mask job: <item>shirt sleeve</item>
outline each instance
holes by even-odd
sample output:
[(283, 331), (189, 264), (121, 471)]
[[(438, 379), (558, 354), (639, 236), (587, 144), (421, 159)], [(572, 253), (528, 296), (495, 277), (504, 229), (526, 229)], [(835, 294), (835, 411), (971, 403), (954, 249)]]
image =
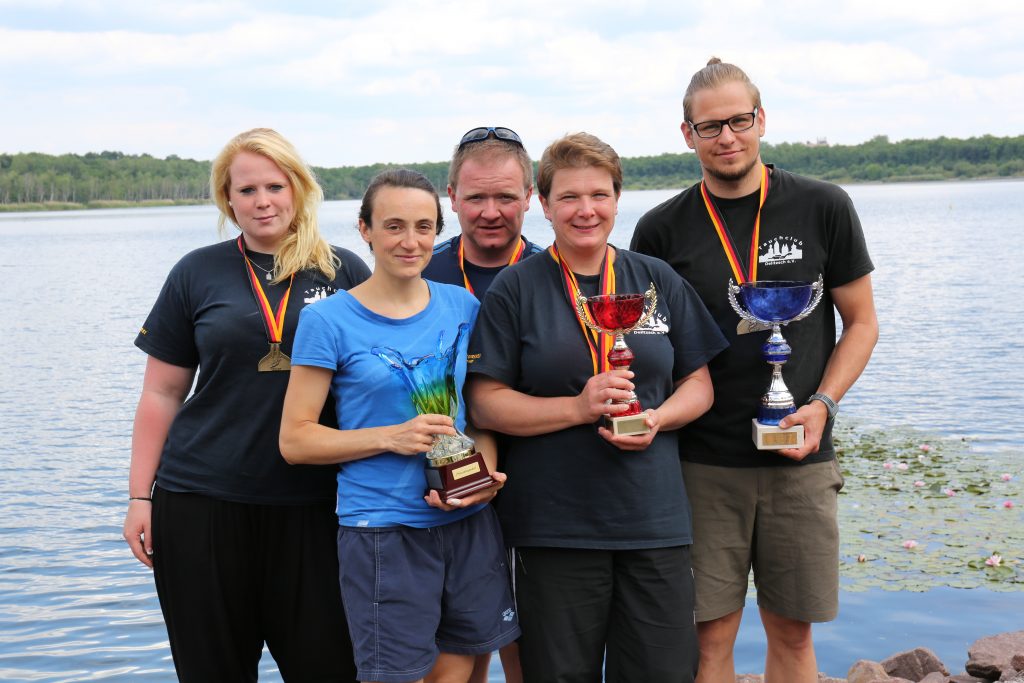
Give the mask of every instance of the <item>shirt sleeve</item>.
[(520, 305), (519, 279), (511, 269), (505, 269), (498, 277), (489, 289), (480, 308), (470, 342), (468, 372), (486, 375), (509, 386), (516, 386), (520, 373), (521, 351), (522, 344), (520, 330), (521, 317), (518, 313)]
[(305, 307), (301, 310), (292, 351), (291, 365), (299, 365), (325, 368), (337, 373), (339, 357), (338, 340), (332, 332), (331, 326), (315, 305)]
[(673, 371), (673, 381), (679, 381), (694, 371), (705, 365), (728, 346), (728, 342), (704, 304), (690, 284), (684, 279), (666, 266), (661, 280), (667, 283), (666, 292), (672, 323), (669, 333), (675, 356)]
[(368, 266), (361, 258), (351, 251), (347, 249), (335, 247), (335, 250), (341, 260), (341, 272), (340, 274), (343, 278), (342, 289), (349, 289), (361, 283), (370, 277), (371, 272)]
[(827, 259), (825, 284), (829, 289), (847, 284), (871, 272), (874, 267), (869, 255), (861, 223), (851, 199), (841, 188), (835, 187), (836, 196), (830, 211), (829, 222), (832, 226), (831, 243)]
[(166, 280), (151, 311), (135, 340), (135, 345), (154, 358), (180, 367), (195, 368), (199, 363), (199, 352), (195, 342), (195, 323), (187, 287), (187, 267), (183, 260), (173, 267)]

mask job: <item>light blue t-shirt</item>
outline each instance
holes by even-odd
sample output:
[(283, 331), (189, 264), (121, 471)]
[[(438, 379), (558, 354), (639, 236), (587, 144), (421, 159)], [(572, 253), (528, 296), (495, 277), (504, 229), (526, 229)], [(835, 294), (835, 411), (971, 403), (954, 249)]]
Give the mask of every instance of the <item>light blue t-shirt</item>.
[[(341, 430), (401, 424), (417, 414), (400, 376), (369, 350), (374, 347), (391, 347), (408, 360), (439, 352), (439, 336), (443, 330), (445, 349), (451, 345), (462, 323), (474, 324), (480, 303), (463, 288), (428, 281), (431, 299), (424, 311), (405, 319), (391, 319), (372, 312), (344, 290), (302, 309), (293, 347), (292, 364), (326, 368), (334, 372), (331, 389)], [(482, 509), (480, 505), (448, 512), (428, 506), (424, 500), (426, 454), (411, 456), (387, 452), (344, 463), (339, 467), (337, 512), (340, 526), (379, 527), (400, 525), (427, 528), (455, 522)], [(459, 430), (465, 430), (465, 406), (461, 399), (467, 368), (467, 350), (470, 328), (462, 336), (456, 356), (455, 376), (460, 399), (456, 423)]]

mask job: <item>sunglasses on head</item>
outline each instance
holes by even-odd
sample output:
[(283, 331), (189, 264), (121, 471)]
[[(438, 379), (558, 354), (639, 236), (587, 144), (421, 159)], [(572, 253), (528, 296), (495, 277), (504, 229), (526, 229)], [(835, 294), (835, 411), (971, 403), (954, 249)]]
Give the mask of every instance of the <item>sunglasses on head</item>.
[(478, 127), (470, 130), (462, 136), (458, 148), (462, 149), (465, 145), (485, 140), (491, 137), (518, 145), (524, 147), (523, 143), (519, 135), (512, 130), (506, 127)]

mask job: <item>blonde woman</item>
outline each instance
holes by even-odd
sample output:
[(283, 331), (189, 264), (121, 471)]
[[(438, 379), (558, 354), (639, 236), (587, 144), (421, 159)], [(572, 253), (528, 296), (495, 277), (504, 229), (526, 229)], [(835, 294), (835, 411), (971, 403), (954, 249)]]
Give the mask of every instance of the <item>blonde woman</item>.
[(311, 171), (288, 141), (271, 129), (254, 129), (234, 137), (212, 163), (211, 193), (220, 212), (221, 230), (230, 221), (240, 232), (232, 239), (193, 251), (175, 265), (135, 342), (148, 356), (142, 392), (135, 417), (124, 537), (141, 563), (152, 567), (178, 676), (182, 680), (255, 681), (262, 648), (266, 642), (285, 680), (354, 681), (352, 656), (337, 581), (334, 467), (290, 466), (280, 457), (278, 434), (282, 404), (289, 377), (291, 347), (300, 310), (309, 303), (358, 284), (370, 276), (367, 267), (354, 253), (328, 245), (319, 233), (316, 212), (323, 195)]

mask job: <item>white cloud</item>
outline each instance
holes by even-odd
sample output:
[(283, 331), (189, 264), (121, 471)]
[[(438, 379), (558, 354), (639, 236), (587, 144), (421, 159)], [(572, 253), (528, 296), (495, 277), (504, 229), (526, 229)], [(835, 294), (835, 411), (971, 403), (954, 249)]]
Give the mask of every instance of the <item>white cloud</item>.
[(107, 149), (210, 158), (228, 137), (255, 124), (277, 126), (319, 165), (444, 160), (462, 131), (479, 124), (509, 125), (522, 134), (535, 157), (551, 139), (568, 131), (587, 130), (605, 138), (627, 157), (681, 150), (681, 98), (691, 74), (713, 54), (742, 65), (761, 88), (769, 118), (768, 139), (775, 142), (828, 138), (831, 142), (859, 142), (881, 132), (894, 139), (984, 133), (1021, 135), (1022, 82), (1024, 11), (1014, 2), (870, 1), (821, 4), (807, 0), (736, 0), (726, 9), (712, 0), (690, 3), (525, 0), (495, 8), (463, 0), (430, 3), (393, 0), (372, 4), (294, 2), (287, 6), (256, 0), (245, 2), (0, 1), (1, 95), (18, 105), (0, 109), (6, 151), (85, 151)]

